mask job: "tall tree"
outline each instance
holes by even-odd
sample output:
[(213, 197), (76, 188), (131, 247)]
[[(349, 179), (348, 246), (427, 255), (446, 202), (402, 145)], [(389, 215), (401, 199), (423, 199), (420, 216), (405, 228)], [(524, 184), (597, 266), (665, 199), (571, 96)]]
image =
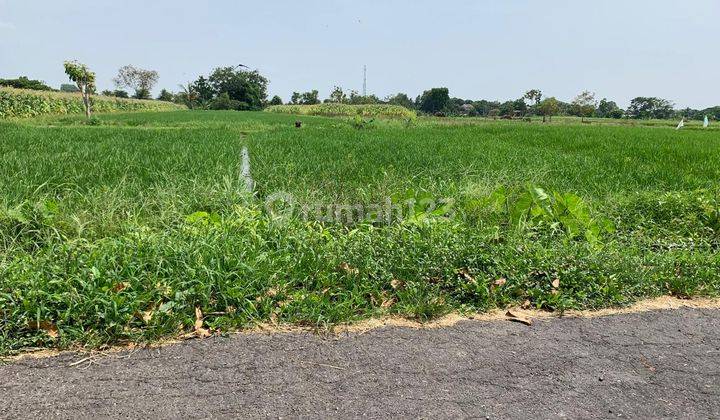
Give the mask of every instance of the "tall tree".
[(344, 93), (342, 88), (338, 86), (335, 86), (329, 97), (329, 102), (336, 103), (343, 103), (347, 101), (347, 95)]
[(533, 89), (526, 92), (523, 98), (533, 102), (533, 107), (537, 108), (542, 99), (542, 91), (538, 89)]
[(597, 116), (603, 118), (621, 118), (623, 115), (623, 111), (619, 107), (614, 101), (609, 101), (605, 98), (602, 98), (598, 105), (597, 112)]
[(573, 113), (581, 117), (581, 121), (584, 122), (585, 118), (593, 115), (597, 106), (597, 102), (595, 99), (595, 94), (591, 92), (586, 90), (577, 95), (572, 102), (572, 107)]
[(553, 97), (550, 97), (543, 100), (538, 104), (537, 109), (539, 113), (543, 116), (543, 122), (546, 122), (546, 118), (552, 120), (552, 116), (557, 114), (559, 111), (559, 103), (557, 99)]
[(433, 88), (424, 92), (417, 100), (418, 108), (422, 111), (429, 114), (434, 114), (446, 110), (450, 103), (449, 89), (442, 87), (444, 88)]
[(89, 68), (84, 64), (74, 61), (66, 61), (64, 64), (65, 72), (68, 76), (70, 80), (76, 84), (82, 96), (86, 117), (90, 118), (92, 112), (91, 107), (90, 95), (95, 89), (95, 73), (89, 70)]
[(399, 93), (395, 95), (387, 97), (385, 101), (389, 104), (402, 106), (409, 109), (413, 109), (415, 106), (412, 99), (405, 93)]
[(158, 71), (150, 70), (146, 70), (129, 65), (127, 65), (120, 68), (114, 82), (119, 89), (124, 87), (134, 89), (135, 93), (133, 98), (140, 99), (150, 99), (152, 89), (159, 79)]
[(252, 71), (244, 70), (239, 67), (221, 67), (215, 69), (208, 78), (207, 80), (213, 91), (214, 96), (218, 96), (225, 92), (231, 100), (246, 104), (246, 109), (257, 110), (262, 109), (267, 99), (267, 92), (268, 80), (264, 77), (256, 70)]
[(632, 99), (627, 111), (627, 115), (632, 118), (641, 119), (650, 119), (648, 118), (664, 119), (671, 118), (674, 114), (674, 106), (672, 102), (664, 99), (652, 97), (637, 97)]
[(270, 100), (269, 105), (273, 106), (276, 105), (282, 105), (283, 103), (282, 99), (277, 95), (276, 95)]

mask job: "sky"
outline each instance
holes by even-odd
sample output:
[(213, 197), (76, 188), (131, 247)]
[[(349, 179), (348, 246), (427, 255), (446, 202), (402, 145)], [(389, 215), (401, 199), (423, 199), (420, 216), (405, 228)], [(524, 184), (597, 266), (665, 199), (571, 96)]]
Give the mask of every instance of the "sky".
[(258, 70), (270, 80), (269, 93), (287, 100), (294, 91), (319, 90), (323, 98), (336, 86), (362, 91), (363, 68), (366, 64), (368, 93), (382, 97), (402, 91), (413, 97), (432, 87), (448, 87), (452, 97), (495, 100), (516, 99), (529, 89), (541, 89), (545, 95), (568, 101), (583, 89), (595, 92), (598, 99), (606, 97), (624, 107), (636, 96), (655, 96), (672, 100), (679, 107), (703, 108), (720, 104), (720, 0), (542, 0), (383, 0), (275, 0), (257, 1), (147, 0), (0, 0), (0, 78), (12, 78), (22, 75), (42, 80), (56, 88), (67, 81), (61, 63), (72, 58), (88, 64), (97, 74), (98, 89), (114, 89), (112, 80), (121, 66), (130, 64), (160, 72), (155, 94), (163, 87), (176, 92), (179, 85), (210, 73), (214, 67), (242, 64)]

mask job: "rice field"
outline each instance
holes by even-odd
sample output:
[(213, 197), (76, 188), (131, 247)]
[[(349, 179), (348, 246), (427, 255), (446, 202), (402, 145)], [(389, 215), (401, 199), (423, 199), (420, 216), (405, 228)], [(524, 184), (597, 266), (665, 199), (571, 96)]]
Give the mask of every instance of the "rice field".
[[(100, 124), (86, 125), (80, 117), (49, 117), (0, 124), (0, 354), (36, 347), (98, 346), (128, 342), (143, 342), (190, 333), (213, 333), (251, 327), (259, 323), (285, 323), (326, 329), (341, 323), (392, 314), (424, 321), (452, 311), (475, 312), (518, 304), (554, 311), (626, 305), (642, 298), (671, 294), (678, 297), (717, 296), (720, 289), (720, 139), (717, 130), (692, 127), (678, 131), (663, 125), (643, 126), (579, 124), (567, 120), (552, 124), (466, 119), (437, 119), (358, 121), (351, 119), (254, 112), (183, 111), (101, 115)], [(248, 149), (254, 189), (248, 192), (241, 159), (243, 148)]]

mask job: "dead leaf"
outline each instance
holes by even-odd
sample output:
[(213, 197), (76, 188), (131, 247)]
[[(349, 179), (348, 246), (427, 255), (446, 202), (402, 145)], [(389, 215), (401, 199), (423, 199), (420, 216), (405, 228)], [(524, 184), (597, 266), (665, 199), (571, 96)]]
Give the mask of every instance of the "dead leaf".
[(56, 325), (51, 322), (46, 320), (36, 321), (28, 321), (28, 327), (33, 330), (42, 330), (46, 332), (50, 338), (54, 339), (59, 337), (59, 331)]
[(531, 301), (528, 299), (526, 299), (521, 306), (524, 309), (530, 309), (532, 305)]
[(390, 283), (391, 287), (396, 290), (403, 287), (404, 286), (404, 282), (398, 279), (392, 279)]
[(346, 273), (350, 275), (357, 275), (359, 274), (359, 270), (357, 268), (350, 266), (348, 263), (344, 262), (337, 267), (337, 271), (341, 271)]
[(532, 320), (528, 318), (521, 316), (515, 314), (510, 311), (506, 311), (506, 316), (509, 321), (518, 322), (529, 326), (532, 325)]
[(560, 280), (556, 278), (552, 282), (552, 287), (556, 289), (558, 289), (560, 285)]
[(391, 299), (386, 299), (382, 301), (381, 307), (385, 309), (389, 308), (395, 304), (396, 303), (396, 299), (394, 298), (389, 298)]
[(457, 271), (458, 275), (465, 280), (472, 283), (476, 283), (476, 279), (472, 276), (467, 268), (463, 268), (458, 270)]
[(121, 282), (114, 285), (112, 290), (115, 292), (120, 292), (130, 286), (131, 285), (127, 282)]
[(196, 319), (194, 324), (194, 328), (196, 331), (202, 328), (203, 324), (203, 315), (201, 309), (198, 307), (195, 308), (195, 313)]
[(265, 295), (268, 297), (273, 297), (277, 296), (278, 292), (278, 289), (274, 288), (270, 288), (266, 291)]
[(143, 311), (141, 315), (143, 320), (146, 324), (150, 322), (153, 316), (153, 311), (151, 310), (147, 310), (149, 311)]
[(182, 339), (189, 339), (198, 338), (203, 339), (212, 336), (212, 332), (208, 329), (203, 327), (203, 314), (200, 308), (196, 306), (195, 311), (195, 315), (196, 319), (194, 325), (194, 330), (181, 336)]
[(507, 281), (506, 278), (499, 278), (492, 284), (496, 287), (499, 287), (505, 285)]

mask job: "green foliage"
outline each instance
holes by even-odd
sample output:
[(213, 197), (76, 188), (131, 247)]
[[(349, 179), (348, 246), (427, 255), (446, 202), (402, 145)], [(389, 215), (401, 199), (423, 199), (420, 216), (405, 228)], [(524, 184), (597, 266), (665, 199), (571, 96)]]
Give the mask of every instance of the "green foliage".
[(61, 92), (72, 93), (76, 93), (80, 92), (80, 91), (76, 85), (72, 84), (61, 84), (60, 89)]
[(75, 61), (66, 61), (64, 64), (65, 72), (71, 81), (73, 81), (81, 92), (90, 92), (94, 91), (95, 85), (95, 73), (90, 70), (86, 65)]
[(573, 100), (571, 104), (571, 108), (573, 115), (580, 116), (582, 120), (593, 115), (595, 111), (597, 106), (597, 102), (595, 99), (595, 94), (591, 92), (587, 91), (583, 91), (577, 96)]
[[(45, 92), (0, 88), (0, 118), (24, 118), (45, 115), (68, 114), (80, 114), (84, 112), (83, 100), (80, 95), (74, 94), (54, 92)], [(156, 101), (146, 101), (132, 100), (99, 96), (92, 96), (90, 100), (95, 111), (104, 113), (109, 112), (152, 111), (176, 110), (180, 108), (178, 105)]]
[[(32, 347), (66, 348), (83, 344), (89, 348), (127, 341), (144, 342), (192, 331), (197, 307), (205, 314), (205, 326), (222, 332), (271, 321), (324, 328), (338, 323), (389, 315), (425, 320), (453, 311), (475, 312), (528, 302), (535, 307), (558, 311), (626, 305), (640, 298), (671, 294), (681, 296), (720, 296), (720, 187), (718, 183), (720, 148), (714, 130), (690, 129), (678, 134), (673, 128), (606, 125), (535, 125), (480, 120), (419, 118), (407, 128), (401, 120), (375, 120), (373, 130), (355, 130), (347, 120), (306, 115), (302, 131), (292, 127), (298, 116), (267, 112), (178, 111), (103, 115), (101, 125), (89, 127), (82, 117), (60, 116), (1, 123), (0, 162), (0, 354)], [(264, 208), (265, 199), (278, 190), (291, 193), (298, 207), (313, 204), (402, 204), (414, 200), (405, 219), (383, 223), (345, 223), (294, 216), (280, 221)], [(240, 175), (239, 158), (243, 147), (249, 148), (257, 190), (249, 196)], [(57, 336), (38, 325), (54, 326)]]
[(174, 102), (175, 100), (175, 95), (171, 92), (166, 89), (162, 89), (160, 93), (157, 98), (157, 100), (170, 102)]
[(345, 104), (325, 103), (327, 104), (307, 105), (290, 105), (272, 106), (265, 109), (266, 112), (302, 115), (335, 116), (382, 117), (416, 119), (415, 112), (403, 107), (392, 105), (355, 105)]
[(628, 107), (627, 114), (630, 118), (641, 119), (650, 119), (648, 118), (663, 119), (670, 118), (674, 113), (673, 105), (670, 101), (663, 99), (651, 97), (638, 97), (631, 100), (630, 106)]
[(434, 114), (445, 111), (450, 104), (449, 90), (446, 88), (432, 88), (421, 95), (416, 102), (418, 105), (418, 109), (428, 114)]
[(294, 92), (291, 99), (291, 104), (304, 105), (313, 105), (320, 104), (319, 95), (319, 91), (315, 90), (304, 92), (305, 93)]
[(596, 111), (596, 115), (601, 118), (613, 118), (615, 119), (622, 118), (625, 112), (613, 101), (608, 101), (607, 99), (603, 98), (600, 102)]
[(399, 93), (386, 99), (386, 103), (392, 105), (396, 105), (404, 107), (408, 109), (414, 109), (415, 105), (413, 101), (407, 94), (403, 93)]
[(39, 90), (44, 91), (52, 91), (52, 88), (44, 84), (44, 82), (37, 80), (30, 80), (25, 76), (21, 76), (16, 79), (0, 79), (0, 86), (9, 87), (19, 89)]
[(559, 112), (559, 103), (557, 99), (553, 97), (550, 97), (540, 102), (537, 106), (537, 112), (543, 116), (543, 121), (545, 121), (548, 116), (550, 119)]
[(238, 70), (238, 68), (228, 67), (222, 67), (214, 70), (207, 80), (207, 84), (210, 88), (209, 92), (198, 79), (196, 88), (201, 94), (201, 99), (208, 100), (207, 95), (211, 93), (213, 98), (217, 98), (221, 95), (226, 94), (233, 101), (238, 104), (246, 104), (238, 106), (238, 109), (261, 110), (267, 98), (267, 90), (268, 80), (260, 74), (257, 70), (253, 71)]
[(276, 95), (270, 100), (269, 105), (271, 106), (282, 105), (283, 103), (282, 99), (277, 95)]
[(128, 65), (127, 65), (120, 68), (114, 82), (118, 88), (130, 88), (134, 90), (133, 98), (138, 99), (151, 99), (151, 91), (153, 87), (157, 82), (159, 78), (158, 72), (153, 70), (147, 70)]

